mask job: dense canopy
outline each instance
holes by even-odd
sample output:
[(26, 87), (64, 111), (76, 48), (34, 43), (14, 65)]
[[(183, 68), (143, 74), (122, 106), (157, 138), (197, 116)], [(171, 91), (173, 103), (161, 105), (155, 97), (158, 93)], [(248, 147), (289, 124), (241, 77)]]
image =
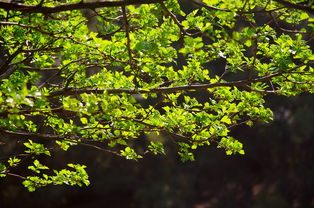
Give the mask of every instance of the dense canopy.
[[(230, 154), (244, 154), (244, 148), (240, 141), (232, 136), (232, 130), (241, 125), (251, 126), (258, 122), (270, 122), (274, 116), (264, 100), (267, 95), (289, 96), (314, 92), (314, 55), (310, 45), (314, 38), (314, 6), (310, 1), (294, 0), (229, 0), (189, 0), (191, 8), (180, 8), (180, 1), (170, 0), (80, 1), (70, 0), (62, 1), (26, 0), (21, 3), (0, 1), (0, 138), (1, 146), (0, 177), (15, 176), (23, 180), (23, 185), (31, 191), (50, 184), (89, 185), (88, 177), (83, 164), (68, 164), (69, 169), (55, 170), (42, 162), (42, 158), (50, 157), (53, 161), (55, 151), (71, 151), (71, 146), (80, 145), (91, 147), (133, 160), (138, 160), (148, 154), (165, 154), (164, 146), (170, 141), (175, 145), (182, 161), (194, 160), (193, 152), (200, 146), (214, 145)], [(21, 174), (15, 171), (15, 166), (21, 165), (28, 169)]]

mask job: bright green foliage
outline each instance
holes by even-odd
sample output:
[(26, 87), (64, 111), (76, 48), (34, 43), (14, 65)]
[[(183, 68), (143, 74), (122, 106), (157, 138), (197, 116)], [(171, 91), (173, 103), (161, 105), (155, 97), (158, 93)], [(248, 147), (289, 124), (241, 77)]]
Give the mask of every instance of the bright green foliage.
[(123, 150), (121, 150), (121, 155), (125, 157), (126, 157), (126, 159), (138, 160), (136, 159), (141, 158), (142, 158), (142, 156), (137, 154), (134, 150), (135, 149), (129, 148), (131, 147), (127, 147)]
[(6, 176), (5, 172), (7, 168), (6, 167), (4, 164), (0, 163), (0, 177), (5, 177)]
[(45, 148), (43, 144), (35, 143), (31, 141), (33, 140), (28, 140), (30, 141), (23, 144), (29, 149), (24, 152), (37, 155), (41, 154), (45, 154), (49, 156), (50, 156), (50, 152)]
[[(89, 185), (88, 175), (87, 174), (85, 170), (86, 166), (77, 164), (76, 165), (72, 164), (68, 164), (68, 166), (75, 169), (75, 171), (71, 171), (66, 169), (59, 170), (61, 171), (54, 170), (52, 171), (56, 174), (52, 176), (48, 176), (47, 174), (42, 174), (42, 176), (27, 176), (23, 182), (23, 185), (31, 192), (36, 190), (36, 188), (37, 188), (49, 185), (49, 184), (56, 185), (66, 184), (67, 185), (77, 185), (82, 186), (83, 184), (85, 185)], [(48, 167), (41, 164), (40, 164), (38, 160), (34, 160), (34, 166), (29, 166), (28, 168), (39, 174), (42, 171), (40, 170), (49, 169)]]
[(19, 159), (15, 157), (11, 158), (9, 158), (8, 162), (9, 166), (14, 167), (18, 165), (21, 160), (22, 159)]
[[(232, 130), (241, 125), (253, 126), (255, 122), (270, 122), (273, 118), (272, 110), (265, 106), (265, 97), (270, 94), (289, 96), (314, 92), (314, 55), (310, 45), (314, 32), (313, 5), (300, 1), (229, 0), (190, 0), (191, 11), (182, 11), (177, 0), (113, 1), (111, 6), (72, 0), (60, 1), (25, 0), (23, 4), (0, 3), (0, 49), (3, 53), (0, 58), (0, 133), (24, 146), (23, 154), (10, 155), (0, 163), (0, 177), (11, 175), (23, 178), (23, 184), (30, 192), (41, 186), (63, 184), (80, 186), (89, 184), (84, 165), (68, 165), (72, 170), (63, 169), (58, 171), (40, 163), (38, 156), (54, 158), (55, 150), (71, 151), (72, 145), (85, 145), (138, 161), (147, 154), (164, 154), (169, 138), (175, 143), (182, 161), (195, 160), (193, 153), (200, 146), (214, 145), (225, 150), (226, 154), (244, 154), (243, 144), (231, 135)], [(13, 167), (26, 162), (29, 173), (25, 176), (13, 173)], [(146, 142), (146, 135), (160, 135)]]
[(162, 143), (158, 141), (151, 141), (149, 147), (148, 145), (149, 151), (151, 151), (154, 155), (161, 154), (165, 154), (164, 148)]

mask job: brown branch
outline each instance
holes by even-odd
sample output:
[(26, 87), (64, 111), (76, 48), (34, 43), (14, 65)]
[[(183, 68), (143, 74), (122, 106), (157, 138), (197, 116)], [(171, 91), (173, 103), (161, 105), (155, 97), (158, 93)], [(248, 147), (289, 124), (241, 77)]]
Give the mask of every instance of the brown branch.
[(219, 82), (207, 84), (184, 85), (178, 86), (169, 87), (153, 88), (147, 90), (135, 89), (121, 89), (123, 88), (115, 89), (101, 89), (79, 88), (70, 88), (58, 90), (51, 93), (48, 97), (54, 97), (62, 95), (65, 96), (72, 95), (76, 95), (84, 93), (104, 94), (105, 90), (108, 94), (119, 94), (123, 93), (130, 94), (163, 93), (171, 93), (180, 91), (197, 90), (205, 90), (211, 88), (220, 87), (224, 87), (245, 86), (251, 83), (261, 82), (269, 80), (274, 77), (282, 75), (285, 72), (278, 72), (273, 74), (258, 78), (250, 80), (244, 80), (229, 82), (225, 82), (223, 83)]
[[(130, 94), (140, 94), (163, 93), (172, 93), (180, 91), (201, 90), (206, 90), (211, 88), (220, 87), (234, 87), (238, 86), (247, 88), (247, 85), (254, 83), (268, 81), (275, 77), (281, 76), (286, 73), (291, 73), (295, 70), (302, 66), (307, 65), (313, 64), (311, 61), (310, 63), (304, 64), (299, 65), (286, 71), (280, 71), (272, 74), (257, 78), (248, 80), (243, 80), (227, 82), (218, 82), (206, 84), (183, 85), (179, 86), (167, 87), (153, 88), (145, 90), (137, 89), (125, 89), (121, 88), (115, 89), (93, 89), (85, 87), (81, 88), (66, 88), (54, 91), (47, 97), (66, 96), (73, 95), (77, 95), (85, 93), (103, 94), (105, 91), (109, 94), (119, 94), (123, 93)], [(270, 91), (267, 93), (271, 93)], [(267, 91), (262, 91), (265, 92)], [(277, 91), (272, 91), (275, 92)]]
[(64, 48), (62, 47), (53, 47), (51, 48), (42, 47), (38, 48), (28, 49), (22, 50), (22, 52), (29, 53), (39, 52), (48, 51), (57, 51), (57, 52), (61, 50), (62, 49)]
[(133, 118), (123, 117), (121, 117), (127, 120), (131, 120), (133, 121), (144, 125), (151, 129), (154, 129), (162, 131), (166, 133), (175, 138), (179, 138), (185, 140), (190, 140), (190, 138), (180, 134), (173, 132), (168, 129), (164, 127), (160, 127), (153, 125), (147, 123), (141, 120)]
[[(50, 35), (54, 35), (52, 33), (42, 30), (39, 26), (35, 27), (36, 26), (27, 25), (17, 22), (8, 22), (2, 21), (1, 23), (0, 21), (0, 25), (16, 26), (22, 27), (24, 28), (36, 30), (44, 34)], [(1, 5), (1, 1), (0, 3)]]
[(98, 150), (106, 152), (111, 153), (117, 156), (122, 157), (119, 153), (111, 150), (100, 147), (96, 145), (85, 143), (80, 142), (80, 143), (77, 144), (79, 145), (91, 147)]
[(21, 179), (24, 180), (26, 179), (26, 177), (16, 174), (8, 172), (4, 172), (3, 174), (5, 174), (9, 176), (13, 176)]
[(245, 85), (247, 86), (243, 86), (250, 91), (253, 91), (264, 94), (275, 94), (279, 92), (281, 90), (264, 90), (252, 88), (248, 85)]
[(0, 73), (2, 72), (4, 73), (0, 74), (0, 80), (4, 79), (10, 76), (15, 70), (15, 68), (14, 67), (10, 67), (10, 63), (17, 55), (18, 57), (18, 54), (22, 52), (23, 46), (22, 46), (18, 48), (14, 53), (10, 55), (6, 61), (1, 65), (0, 66)]
[[(279, 2), (283, 5), (286, 6), (284, 7), (275, 8), (270, 10), (266, 10), (267, 4), (263, 9), (259, 10), (243, 11), (236, 11), (241, 14), (259, 13), (263, 13), (272, 12), (283, 9), (286, 7), (294, 8), (292, 7), (287, 5), (280, 2), (284, 2), (286, 1), (280, 0), (274, 0), (278, 2)], [(216, 7), (206, 4), (201, 1), (197, 0), (189, 0), (192, 4), (199, 5), (197, 6), (203, 7), (209, 10), (220, 11), (229, 12), (233, 12), (233, 10), (225, 9), (220, 8)], [(296, 5), (297, 6), (306, 7), (300, 10), (303, 10), (307, 9), (314, 10), (309, 7), (304, 6), (300, 5)], [(289, 3), (291, 4), (293, 5), (295, 4)], [(288, 3), (290, 2), (286, 2), (287, 3)]]
[(275, 23), (275, 27), (281, 31), (287, 33), (296, 33), (305, 34), (309, 34), (310, 32), (299, 31), (297, 30), (292, 30), (286, 29), (281, 27), (276, 19), (280, 18), (279, 17), (278, 15), (278, 17), (274, 17), (274, 16), (271, 12), (269, 13), (274, 23)]
[(130, 33), (130, 27), (127, 15), (125, 6), (122, 6), (122, 10), (123, 16), (125, 23), (125, 31), (127, 42), (126, 44), (128, 52), (129, 57), (129, 61), (132, 62), (133, 58), (132, 57), (132, 53), (130, 43), (131, 43), (130, 36), (129, 31)]
[(192, 34), (187, 33), (187, 32), (184, 28), (184, 27), (173, 13), (167, 8), (163, 2), (160, 3), (160, 4), (163, 9), (171, 18), (174, 22), (179, 28), (181, 32), (183, 35), (187, 35), (189, 36)]
[(5, 117), (9, 115), (10, 114), (25, 115), (29, 116), (29, 114), (34, 113), (46, 114), (57, 113), (63, 113), (61, 114), (66, 115), (70, 114), (71, 115), (79, 113), (77, 112), (79, 111), (65, 109), (62, 107), (56, 107), (58, 108), (44, 109), (35, 109), (19, 110), (19, 111), (14, 113), (7, 111), (0, 112), (0, 117)]
[(309, 6), (302, 5), (289, 2), (285, 0), (274, 0), (277, 2), (288, 8), (290, 8), (304, 11), (309, 13), (314, 14), (314, 8), (313, 8)]
[(48, 82), (61, 73), (63, 69), (64, 69), (71, 64), (76, 63), (78, 63), (83, 60), (88, 59), (84, 57), (83, 57), (81, 58), (80, 58), (76, 60), (74, 60), (61, 67), (55, 74), (51, 76), (42, 83), (39, 87), (39, 89), (43, 88)]
[(14, 11), (20, 11), (26, 13), (40, 13), (47, 14), (60, 12), (65, 11), (70, 11), (84, 9), (93, 9), (105, 7), (118, 7), (130, 5), (147, 4), (161, 3), (164, 0), (119, 0), (117, 1), (111, 1), (89, 2), (84, 2), (82, 1), (78, 3), (68, 4), (49, 7), (43, 6), (39, 4), (40, 5), (29, 5), (13, 3), (4, 2), (0, 2), (0, 9), (2, 9)]
[(4, 128), (0, 128), (0, 132), (8, 135), (19, 136), (25, 138), (33, 139), (36, 138), (40, 139), (44, 138), (54, 140), (65, 139), (69, 138), (65, 135), (60, 135), (44, 134), (28, 132), (15, 132), (3, 129)]
[(30, 67), (21, 67), (25, 70), (32, 71), (56, 71), (61, 69), (57, 67), (45, 68)]

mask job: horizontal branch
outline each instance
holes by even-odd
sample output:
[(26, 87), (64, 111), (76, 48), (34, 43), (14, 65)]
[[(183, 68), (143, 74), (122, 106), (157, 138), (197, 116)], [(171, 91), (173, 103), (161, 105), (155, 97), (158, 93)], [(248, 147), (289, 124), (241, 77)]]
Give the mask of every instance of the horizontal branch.
[(0, 2), (0, 8), (2, 9), (14, 11), (19, 11), (27, 13), (40, 13), (47, 14), (60, 12), (65, 11), (70, 11), (84, 9), (93, 9), (107, 7), (118, 7), (130, 5), (147, 4), (159, 3), (163, 1), (164, 0), (120, 0), (116, 1), (111, 1), (89, 2), (84, 2), (82, 1), (78, 3), (68, 4), (55, 6), (51, 7), (47, 7), (40, 5), (29, 5), (13, 3), (4, 2)]
[(274, 0), (277, 2), (288, 8), (290, 8), (304, 11), (309, 13), (314, 14), (314, 8), (312, 8), (312, 7), (299, 4), (294, 4), (296, 3), (289, 2), (285, 0)]
[[(91, 147), (96, 149), (99, 150), (111, 153), (118, 156), (122, 156), (119, 153), (112, 150), (106, 149), (93, 144), (85, 143), (83, 142), (83, 141), (88, 142), (89, 141), (85, 138), (77, 136), (72, 135), (72, 136), (61, 135), (45, 134), (36, 133), (28, 132), (15, 132), (3, 129), (0, 128), (0, 132), (5, 134), (14, 136), (19, 137), (27, 138), (32, 139), (36, 138), (38, 139), (42, 139), (61, 140), (63, 139), (68, 140), (75, 142), (79, 145)], [(3, 174), (13, 175), (7, 172)], [(78, 140), (84, 140), (82, 141), (79, 141), (78, 143)]]
[[(129, 94), (140, 94), (163, 93), (172, 93), (181, 91), (202, 90), (206, 90), (211, 88), (220, 87), (243, 87), (248, 88), (249, 84), (268, 81), (275, 77), (281, 76), (286, 73), (293, 73), (297, 69), (303, 66), (309, 66), (313, 64), (312, 60), (311, 62), (301, 64), (296, 66), (292, 68), (287, 71), (279, 71), (275, 73), (260, 77), (253, 79), (235, 81), (227, 82), (218, 82), (206, 84), (183, 85), (179, 86), (167, 87), (163, 87), (147, 89), (143, 90), (144, 89), (125, 89), (121, 88), (115, 89), (94, 89), (85, 87), (81, 88), (65, 88), (52, 92), (48, 97), (66, 96), (83, 94), (84, 93), (91, 94), (89, 93), (97, 94), (101, 94), (105, 93), (112, 94), (120, 94), (124, 93)], [(274, 93), (277, 91), (268, 91), (268, 93)], [(262, 91), (266, 93), (266, 91)]]
[[(14, 112), (14, 113), (8, 111), (4, 111), (0, 112), (0, 117), (6, 117), (10, 114), (26, 115), (29, 116), (31, 115), (31, 113), (40, 113), (40, 115), (54, 113), (62, 113), (64, 115), (74, 115), (78, 113), (77, 111), (72, 110), (68, 110), (61, 107), (56, 107), (58, 108), (42, 109), (35, 109), (19, 110), (18, 112)], [(35, 115), (37, 116), (39, 114)]]
[(251, 83), (253, 83), (265, 81), (282, 74), (282, 72), (278, 72), (273, 74), (259, 78), (250, 80), (244, 80), (229, 82), (225, 82), (223, 83), (219, 82), (207, 84), (184, 85), (178, 86), (168, 87), (152, 88), (147, 90), (135, 89), (121, 89), (123, 88), (115, 89), (102, 89), (80, 88), (68, 88), (55, 91), (51, 93), (48, 97), (64, 96), (77, 95), (85, 93), (90, 94), (90, 93), (97, 94), (102, 94), (105, 92), (109, 94), (119, 94), (123, 93), (130, 94), (139, 94), (162, 93), (172, 93), (180, 91), (199, 90), (205, 90), (210, 88), (221, 87), (226, 87), (245, 86)]
[(66, 89), (58, 90), (54, 92), (50, 93), (49, 97), (54, 97), (62, 95), (64, 96), (75, 95), (86, 93), (88, 94), (92, 93), (97, 94), (104, 94), (102, 93), (106, 92), (109, 94), (119, 94), (123, 93), (130, 94), (140, 94), (161, 93), (171, 93), (179, 91), (195, 90), (199, 90), (217, 87), (222, 86), (237, 86), (245, 84), (245, 83), (240, 82), (236, 82), (228, 83), (230, 82), (226, 83), (218, 83), (208, 84), (186, 85), (170, 87), (153, 88), (148, 90), (134, 89), (121, 89), (123, 88), (115, 89), (101, 89), (79, 88), (70, 88)]
[(26, 177), (16, 174), (8, 172), (7, 172), (2, 173), (9, 176), (13, 176), (23, 180), (27, 179), (26, 178)]
[[(285, 8), (291, 8), (304, 11), (309, 13), (314, 14), (314, 8), (312, 8), (312, 7), (299, 4), (295, 4), (287, 1), (285, 0), (274, 0), (277, 2), (283, 5), (283, 7), (276, 8), (269, 10), (262, 9), (262, 10), (241, 11), (237, 11), (240, 13), (248, 13), (248, 14), (252, 13), (271, 12)], [(191, 3), (205, 8), (209, 10), (221, 11), (228, 12), (233, 12), (233, 10), (225, 9), (220, 8), (205, 4), (204, 2), (197, 0), (189, 0)]]
[[(2, 25), (17, 26), (30, 29), (36, 30), (44, 34), (53, 35), (53, 34), (43, 30), (38, 26), (37, 27), (29, 25), (27, 25), (17, 22), (8, 22), (2, 21), (1, 20), (0, 25)], [(1, 5), (1, 1), (0, 3)]]
[(17, 132), (11, 131), (1, 128), (0, 127), (0, 132), (4, 134), (11, 135), (13, 136), (26, 138), (31, 139), (35, 139), (33, 138), (39, 139), (43, 139), (41, 138), (56, 140), (69, 138), (66, 136), (62, 135), (44, 134), (28, 132)]

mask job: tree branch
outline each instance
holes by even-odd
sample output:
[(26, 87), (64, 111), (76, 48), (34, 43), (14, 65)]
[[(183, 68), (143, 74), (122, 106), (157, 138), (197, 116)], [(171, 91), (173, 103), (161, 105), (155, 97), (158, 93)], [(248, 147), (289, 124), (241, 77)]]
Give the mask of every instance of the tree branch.
[(15, 68), (13, 67), (9, 67), (11, 61), (21, 52), (22, 52), (23, 46), (20, 46), (14, 53), (10, 55), (6, 61), (1, 65), (0, 66), (0, 80), (7, 78), (15, 71)]
[(229, 82), (225, 82), (223, 83), (219, 82), (207, 84), (184, 85), (178, 86), (168, 87), (152, 88), (147, 90), (135, 89), (121, 89), (123, 88), (115, 89), (102, 89), (80, 88), (70, 88), (58, 90), (51, 93), (48, 97), (54, 97), (62, 95), (65, 96), (72, 95), (76, 95), (84, 93), (88, 93), (101, 94), (105, 92), (109, 94), (119, 94), (123, 93), (130, 94), (134, 94), (157, 93), (171, 93), (180, 91), (197, 90), (205, 90), (210, 88), (221, 87), (225, 87), (244, 86), (244, 88), (247, 84), (265, 81), (269, 80), (274, 77), (282, 75), (285, 72), (278, 72), (273, 74), (258, 78), (250, 80), (244, 80)]
[(122, 6), (122, 10), (123, 16), (125, 23), (125, 30), (126, 38), (127, 40), (126, 45), (128, 52), (129, 57), (129, 61), (132, 62), (133, 59), (132, 54), (130, 43), (131, 43), (130, 36), (130, 27), (127, 15), (125, 6)]
[[(125, 89), (121, 88), (115, 89), (94, 89), (85, 87), (81, 88), (64, 88), (53, 92), (47, 97), (66, 96), (73, 95), (77, 95), (85, 93), (103, 94), (105, 92), (109, 94), (119, 94), (123, 93), (130, 94), (135, 94), (168, 93), (172, 93), (180, 91), (199, 90), (205, 90), (210, 88), (221, 87), (234, 87), (239, 86), (247, 88), (249, 84), (267, 81), (271, 80), (272, 78), (280, 76), (286, 73), (293, 73), (293, 71), (305, 65), (314, 64), (310, 62), (306, 64), (301, 64), (295, 67), (294, 67), (287, 71), (279, 71), (275, 73), (253, 79), (227, 82), (218, 82), (206, 84), (183, 85), (179, 86), (168, 87), (164, 87), (145, 89), (144, 90), (140, 89)], [(266, 92), (270, 93), (270, 91), (262, 91)], [(272, 93), (277, 92), (273, 90)]]
[(183, 35), (187, 35), (189, 36), (192, 34), (187, 33), (187, 32), (184, 28), (184, 27), (177, 18), (166, 6), (162, 1), (160, 4), (163, 9), (171, 18), (174, 22), (179, 28), (180, 30)]
[(65, 11), (70, 11), (84, 9), (93, 9), (105, 7), (118, 7), (130, 5), (147, 4), (159, 3), (163, 1), (164, 0), (120, 0), (116, 1), (112, 1), (90, 2), (84, 2), (82, 1), (78, 3), (68, 4), (50, 7), (46, 7), (39, 4), (40, 5), (29, 5), (13, 3), (4, 2), (0, 2), (0, 8), (2, 9), (14, 11), (19, 11), (27, 13), (40, 13), (47, 14), (60, 12)]
[[(0, 24), (1, 25), (19, 26), (25, 28), (36, 30), (44, 34), (51, 35), (53, 36), (53, 34), (49, 32), (42, 30), (38, 25), (37, 27), (29, 25), (22, 24), (18, 22), (9, 22), (1, 21)], [(0, 4), (1, 6), (1, 1)]]
[(274, 0), (277, 2), (288, 8), (290, 8), (304, 11), (309, 13), (314, 14), (314, 8), (313, 8), (309, 6), (302, 5), (289, 2), (285, 0)]
[[(1, 128), (0, 127), (0, 132), (9, 135), (14, 135), (12, 136), (27, 138), (32, 139), (36, 138), (37, 139), (42, 139), (42, 138), (54, 140), (64, 139), (68, 139), (68, 137), (64, 135), (58, 135), (48, 134), (44, 134), (28, 132), (15, 132), (11, 131)], [(76, 139), (78, 139), (77, 137)]]

